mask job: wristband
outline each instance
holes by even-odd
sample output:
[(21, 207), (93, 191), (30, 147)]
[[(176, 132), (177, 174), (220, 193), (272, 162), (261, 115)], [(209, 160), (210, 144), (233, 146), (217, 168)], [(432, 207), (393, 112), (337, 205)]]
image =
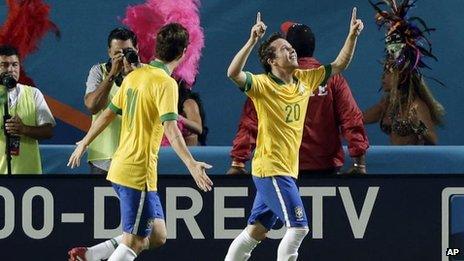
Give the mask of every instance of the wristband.
[(232, 162), (231, 166), (233, 167), (244, 168), (245, 166), (245, 164), (241, 162), (233, 161)]

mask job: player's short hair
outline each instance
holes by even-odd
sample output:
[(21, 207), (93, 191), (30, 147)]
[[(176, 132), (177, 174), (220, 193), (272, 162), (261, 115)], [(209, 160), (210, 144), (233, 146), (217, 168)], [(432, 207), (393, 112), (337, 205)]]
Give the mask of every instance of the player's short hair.
[(285, 39), (285, 38), (281, 33), (275, 32), (277, 33), (273, 33), (269, 38), (262, 42), (259, 48), (259, 53), (258, 53), (260, 61), (264, 69), (267, 73), (271, 72), (271, 66), (268, 62), (269, 59), (274, 59), (275, 57), (275, 51), (276, 51), (275, 47), (271, 46), (271, 45), (275, 40), (280, 39)]
[(181, 56), (185, 49), (188, 45), (189, 41), (189, 34), (186, 28), (180, 24), (176, 23), (171, 23), (166, 25), (161, 28), (157, 35), (156, 42), (156, 57), (165, 62), (169, 62), (173, 61)]
[(135, 47), (137, 47), (137, 37), (134, 32), (124, 27), (118, 27), (114, 29), (113, 29), (108, 36), (107, 43), (109, 49), (111, 46), (112, 39), (113, 40), (120, 40), (124, 41), (131, 40), (132, 45)]

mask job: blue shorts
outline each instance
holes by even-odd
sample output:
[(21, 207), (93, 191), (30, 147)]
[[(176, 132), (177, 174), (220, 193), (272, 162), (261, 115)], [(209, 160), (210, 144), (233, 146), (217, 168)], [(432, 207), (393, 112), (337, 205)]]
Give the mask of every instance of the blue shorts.
[(286, 227), (308, 227), (308, 222), (302, 201), (294, 178), (286, 176), (277, 176), (273, 177), (265, 177), (267, 178), (252, 177), (257, 190), (250, 216), (248, 220), (248, 224), (253, 224), (258, 220), (266, 229), (271, 230), (278, 218), (282, 221)]
[(122, 223), (124, 232), (144, 237), (148, 236), (151, 232), (151, 222), (155, 219), (164, 219), (164, 215), (158, 193), (154, 191), (142, 191), (112, 183), (113, 187), (118, 195), (120, 202), (120, 207)]

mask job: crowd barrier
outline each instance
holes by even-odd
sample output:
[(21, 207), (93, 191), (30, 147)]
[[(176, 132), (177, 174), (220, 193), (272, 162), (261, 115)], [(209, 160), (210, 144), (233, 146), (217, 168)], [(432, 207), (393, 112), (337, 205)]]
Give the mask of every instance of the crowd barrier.
[[(464, 174), (464, 146), (371, 146), (368, 151), (367, 156), (367, 166), (369, 174)], [(90, 172), (85, 157), (80, 167), (73, 169), (68, 168), (66, 165), (71, 154), (75, 146), (71, 145), (40, 145), (43, 168), (45, 174), (86, 174)], [(208, 173), (215, 175), (223, 175), (229, 168), (231, 160), (229, 154), (232, 147), (226, 146), (208, 146), (204, 147), (189, 147), (196, 159), (210, 163), (213, 167)], [(188, 174), (187, 170), (170, 146), (160, 149), (159, 157), (158, 172), (161, 174)], [(345, 147), (346, 160), (345, 169), (349, 168), (351, 162)]]
[[(362, 176), (302, 177), (299, 181), (300, 194), (309, 219), (310, 232), (301, 245), (298, 260), (319, 260), (400, 261), (404, 260), (443, 261), (464, 260), (464, 175), (368, 175)], [(111, 185), (100, 175), (19, 175), (15, 176), (0, 176), (0, 242), (1, 260), (67, 260), (67, 251), (74, 246), (90, 246), (121, 234), (119, 202)], [(159, 179), (159, 192), (165, 215), (168, 239), (163, 248), (143, 253), (136, 260), (210, 261), (223, 260), (231, 241), (246, 225), (255, 193), (251, 179), (247, 176), (212, 176), (214, 187), (213, 191), (205, 193), (199, 191), (191, 178), (179, 175), (162, 175)], [(286, 231), (279, 223), (269, 234), (269, 238), (257, 246), (250, 260), (275, 260), (279, 240)]]

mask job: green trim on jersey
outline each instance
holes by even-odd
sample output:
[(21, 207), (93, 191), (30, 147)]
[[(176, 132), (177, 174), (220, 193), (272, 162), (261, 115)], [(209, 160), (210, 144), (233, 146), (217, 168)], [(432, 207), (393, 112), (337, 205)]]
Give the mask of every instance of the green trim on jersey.
[(271, 79), (279, 85), (285, 85), (286, 83), (279, 78), (273, 74), (271, 73), (273, 72), (269, 72), (268, 75)]
[(245, 85), (239, 88), (244, 92), (246, 92), (250, 90), (252, 86), (252, 76), (250, 72), (245, 72), (246, 76)]
[(166, 120), (167, 121), (177, 120), (178, 118), (178, 114), (176, 113), (167, 113), (165, 114), (160, 116), (160, 120), (163, 124)]
[(108, 106), (108, 108), (112, 110), (115, 113), (119, 115), (122, 115), (122, 109), (121, 109), (116, 106), (111, 102), (110, 102)]
[(332, 67), (331, 64), (327, 64), (329, 65), (324, 65), (325, 72), (325, 76), (323, 82), (322, 80), (321, 86), (327, 85), (326, 84), (328, 80), (331, 75), (332, 71)]
[(150, 65), (154, 67), (162, 69), (169, 75), (171, 74), (169, 70), (166, 65), (162, 62), (156, 60), (152, 60), (154, 61), (150, 62)]
[[(271, 72), (270, 72), (266, 75), (268, 75), (270, 79), (271, 79), (280, 86), (286, 85), (288, 83), (286, 83)], [(299, 79), (294, 76), (293, 77), (294, 83), (298, 85)]]

